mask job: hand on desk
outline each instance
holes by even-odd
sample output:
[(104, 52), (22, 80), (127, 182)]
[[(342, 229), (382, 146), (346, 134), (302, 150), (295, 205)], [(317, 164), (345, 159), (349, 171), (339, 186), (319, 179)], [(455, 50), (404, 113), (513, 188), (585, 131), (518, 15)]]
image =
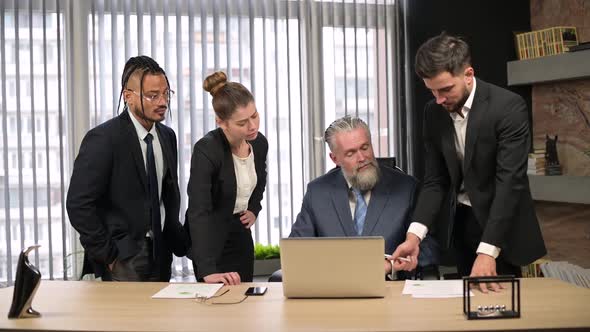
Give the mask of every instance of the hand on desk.
[[(495, 276), (497, 275), (496, 268), (496, 263), (495, 259), (491, 256), (484, 254), (480, 253), (476, 258), (472, 268), (470, 276), (473, 277), (484, 277)], [(478, 288), (484, 293), (488, 293), (488, 289), (498, 293), (503, 287), (498, 283), (479, 283)]]
[[(393, 268), (398, 271), (400, 270), (411, 271), (417, 267), (419, 250), (420, 239), (415, 235), (411, 233), (407, 233), (406, 241), (399, 245), (391, 256), (391, 258), (394, 262)], [(405, 260), (401, 260), (402, 257), (406, 257), (410, 259), (409, 262)]]
[(226, 273), (216, 273), (205, 276), (203, 279), (206, 283), (222, 283), (225, 285), (237, 285), (241, 283), (240, 275), (236, 272), (228, 272)]

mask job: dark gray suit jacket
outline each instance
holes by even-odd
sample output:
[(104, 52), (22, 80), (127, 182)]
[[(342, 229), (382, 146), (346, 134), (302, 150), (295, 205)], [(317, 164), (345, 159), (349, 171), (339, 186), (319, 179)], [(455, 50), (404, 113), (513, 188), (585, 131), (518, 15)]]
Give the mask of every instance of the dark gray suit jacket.
[[(309, 183), (303, 201), (300, 213), (292, 227), (290, 237), (350, 237), (357, 236), (349, 203), (348, 186), (340, 168), (336, 168)], [(380, 166), (381, 178), (371, 192), (365, 223), (362, 236), (384, 236), (385, 244), (384, 252), (390, 254), (405, 240), (406, 232), (410, 222), (409, 218), (413, 208), (417, 181), (412, 177), (392, 168), (385, 166)], [(419, 260), (421, 266), (437, 264), (439, 255), (438, 246), (431, 237), (427, 237), (421, 244), (421, 250)]]
[[(530, 134), (526, 104), (521, 97), (509, 91), (477, 79), (477, 85), (468, 120), (463, 168), (459, 163), (455, 147), (454, 134), (454, 126), (448, 112), (431, 100), (426, 106), (424, 113), (425, 173), (424, 182), (412, 220), (425, 224), (430, 229), (436, 229), (442, 246), (449, 247), (451, 243), (457, 192), (463, 179), (475, 215), (483, 230), (482, 241), (501, 248), (501, 254), (513, 265), (525, 265), (546, 254), (546, 250), (535, 213), (534, 205), (531, 196), (527, 174), (527, 158), (530, 145)], [(450, 213), (446, 215), (438, 215), (447, 194), (449, 197)]]
[[(82, 274), (93, 272), (98, 276), (102, 276), (107, 265), (117, 259), (122, 260), (135, 255), (139, 252), (146, 233), (151, 227), (146, 169), (136, 130), (126, 110), (118, 116), (92, 129), (85, 135), (75, 162), (66, 201), (68, 214), (72, 225), (80, 234), (80, 241), (85, 250), (85, 262)], [(160, 123), (155, 123), (164, 158), (164, 169), (161, 194), (166, 213), (163, 235), (164, 241), (161, 256), (163, 260), (160, 281), (170, 281), (172, 253), (178, 256), (184, 256), (188, 249), (188, 238), (179, 220), (180, 197), (177, 173), (177, 155), (176, 136), (172, 129)]]

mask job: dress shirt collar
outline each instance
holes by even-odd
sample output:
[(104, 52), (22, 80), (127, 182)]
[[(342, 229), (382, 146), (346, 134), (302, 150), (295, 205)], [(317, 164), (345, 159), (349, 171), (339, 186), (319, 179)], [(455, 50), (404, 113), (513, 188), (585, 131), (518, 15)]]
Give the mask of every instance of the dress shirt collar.
[(155, 123), (149, 131), (144, 128), (139, 122), (133, 113), (129, 110), (128, 110), (131, 120), (136, 130), (138, 136), (140, 140), (144, 139), (148, 133), (151, 133), (154, 137), (157, 135)]

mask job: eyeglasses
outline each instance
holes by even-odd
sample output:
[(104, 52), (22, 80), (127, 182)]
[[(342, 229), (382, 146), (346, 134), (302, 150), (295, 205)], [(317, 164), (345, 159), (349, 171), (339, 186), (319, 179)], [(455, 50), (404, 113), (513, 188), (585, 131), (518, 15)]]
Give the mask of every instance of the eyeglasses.
[[(160, 100), (160, 98), (164, 98), (165, 101), (168, 102), (174, 97), (175, 93), (175, 91), (171, 90), (169, 90), (162, 94), (160, 93), (151, 93), (143, 94), (143, 98), (147, 101), (151, 103), (154, 103)], [(127, 90), (132, 92), (138, 96), (140, 96), (140, 94), (134, 90), (128, 89)]]
[(207, 297), (208, 296), (201, 296), (198, 294), (196, 294), (195, 299), (196, 302), (209, 305), (218, 304), (238, 304), (243, 302), (248, 296), (244, 295), (240, 295), (238, 298), (234, 298), (222, 300), (216, 300), (230, 291), (229, 289), (224, 290), (221, 294)]

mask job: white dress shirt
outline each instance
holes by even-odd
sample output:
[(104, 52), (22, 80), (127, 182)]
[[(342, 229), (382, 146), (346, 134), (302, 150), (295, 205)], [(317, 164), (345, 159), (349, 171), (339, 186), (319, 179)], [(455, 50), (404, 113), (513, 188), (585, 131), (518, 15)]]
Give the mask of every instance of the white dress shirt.
[(248, 143), (250, 150), (250, 154), (245, 158), (241, 158), (233, 154), (232, 154), (236, 179), (236, 200), (233, 212), (235, 214), (247, 210), (249, 200), (257, 184), (257, 176), (255, 168), (254, 157), (252, 146)]
[[(455, 132), (455, 149), (462, 168), (465, 155), (465, 147), (466, 133), (469, 115), (469, 111), (471, 110), (476, 89), (476, 80), (474, 76), (473, 81), (473, 87), (468, 98), (465, 103), (462, 109), (463, 117), (456, 113), (449, 113), (449, 115), (453, 121)], [(495, 258), (499, 257), (500, 248), (484, 242), (480, 242), (476, 252), (486, 254)], [(409, 227), (408, 231), (418, 236), (421, 240), (426, 236), (428, 229), (426, 226), (418, 222), (412, 222)], [(471, 206), (471, 202), (467, 193), (464, 189), (464, 180), (461, 184), (457, 199), (458, 202), (465, 205)]]
[(160, 208), (161, 223), (162, 231), (164, 227), (165, 217), (165, 209), (161, 195), (162, 189), (164, 162), (162, 149), (157, 131), (155, 125), (148, 131), (142, 126), (132, 113), (130, 110), (129, 115), (136, 130), (144, 161), (147, 174), (147, 144), (144, 140), (148, 133), (152, 134), (153, 138), (152, 142), (153, 146), (155, 162), (158, 187), (159, 204)]
[[(353, 189), (350, 183), (350, 182), (345, 178), (348, 185), (348, 192), (349, 204), (351, 212), (351, 215), (354, 221), (355, 210), (356, 206), (356, 197), (353, 191)], [(371, 196), (371, 190), (367, 190), (363, 195), (367, 208), (369, 204)]]

